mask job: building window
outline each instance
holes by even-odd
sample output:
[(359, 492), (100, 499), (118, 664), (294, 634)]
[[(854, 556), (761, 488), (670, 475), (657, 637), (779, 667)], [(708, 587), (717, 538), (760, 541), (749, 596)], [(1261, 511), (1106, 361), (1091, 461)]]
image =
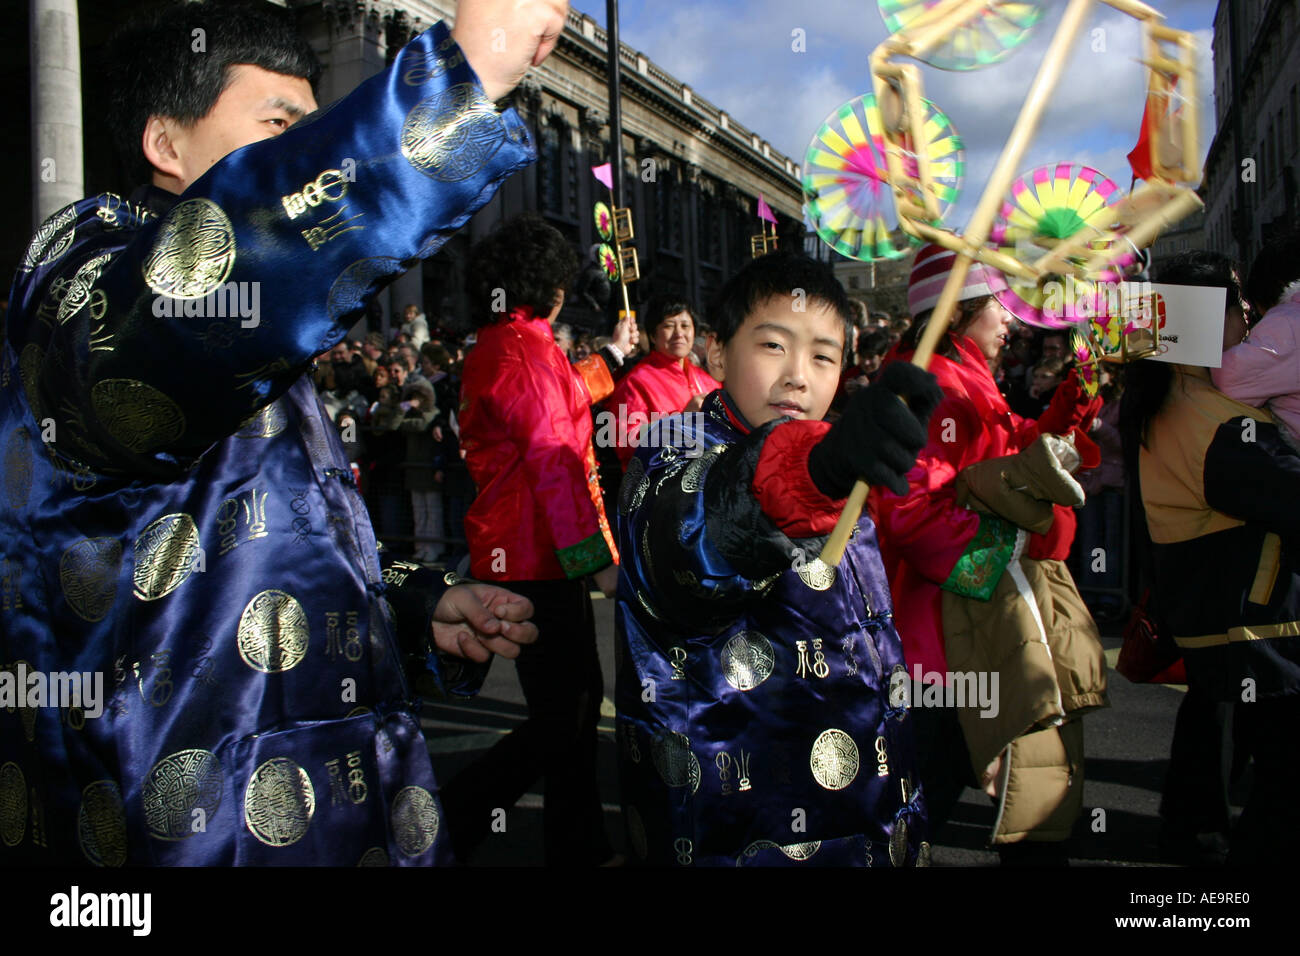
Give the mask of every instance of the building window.
[(538, 170), (539, 180), (539, 190), (543, 212), (548, 215), (559, 215), (563, 207), (563, 189), (561, 176), (562, 152), (562, 141), (560, 124), (547, 121), (542, 124), (541, 137), (541, 145)]
[(856, 275), (851, 275), (849, 278), (849, 288), (853, 290), (859, 289), (860, 285), (859, 277)]

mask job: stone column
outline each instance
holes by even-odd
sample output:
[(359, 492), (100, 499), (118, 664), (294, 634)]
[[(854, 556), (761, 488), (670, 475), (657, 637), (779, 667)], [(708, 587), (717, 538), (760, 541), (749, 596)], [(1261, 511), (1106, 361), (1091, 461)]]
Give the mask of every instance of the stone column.
[(82, 114), (77, 0), (30, 0), (30, 22), (33, 195), (33, 230), (55, 211), (83, 197)]

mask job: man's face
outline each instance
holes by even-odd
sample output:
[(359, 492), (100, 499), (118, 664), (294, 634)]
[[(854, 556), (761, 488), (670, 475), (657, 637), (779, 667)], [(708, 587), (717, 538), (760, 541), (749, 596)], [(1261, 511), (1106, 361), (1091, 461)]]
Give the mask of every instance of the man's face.
[(349, 363), (351, 359), (351, 351), (349, 346), (345, 343), (339, 343), (332, 351), (331, 358), (333, 362), (343, 364)]
[(719, 346), (714, 338), (710, 340), (709, 366), (720, 368), (726, 389), (745, 419), (755, 428), (780, 416), (819, 421), (825, 416), (838, 385), (844, 346), (844, 324), (839, 314), (817, 299), (806, 304), (806, 311), (795, 312), (793, 296), (773, 296), (753, 310), (725, 346)]
[(1065, 340), (1059, 335), (1047, 336), (1043, 341), (1041, 358), (1045, 359), (1052, 358), (1065, 358)]
[(654, 330), (654, 349), (679, 360), (684, 359), (690, 352), (694, 344), (694, 327), (692, 318), (689, 312), (683, 311), (671, 316), (664, 318)]
[[(280, 74), (249, 64), (236, 64), (230, 68), (228, 84), (209, 113), (188, 127), (170, 118), (152, 117), (145, 131), (145, 153), (155, 168), (154, 184), (179, 194), (228, 154), (244, 146), (277, 136), (302, 117), (318, 108), (307, 79)], [(157, 145), (157, 123), (166, 131), (167, 146)]]
[(400, 361), (394, 361), (389, 365), (390, 380), (399, 386), (404, 385), (407, 374), (407, 369), (404, 363)]
[(366, 343), (363, 347), (363, 352), (366, 357), (374, 361), (378, 361), (382, 353), (380, 348), (376, 345), (372, 343)]

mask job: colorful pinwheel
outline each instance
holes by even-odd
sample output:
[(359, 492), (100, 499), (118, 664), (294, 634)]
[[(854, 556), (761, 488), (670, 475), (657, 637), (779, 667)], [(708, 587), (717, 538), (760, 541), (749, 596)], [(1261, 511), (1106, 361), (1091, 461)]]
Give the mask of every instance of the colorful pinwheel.
[(610, 241), (613, 237), (613, 217), (609, 208), (604, 202), (596, 202), (594, 208), (594, 219), (597, 232), (600, 238), (606, 242)]
[[(813, 138), (806, 153), (802, 179), (806, 215), (821, 239), (844, 256), (861, 260), (900, 258), (907, 249), (907, 237), (898, 229), (895, 204), (888, 179), (880, 112), (871, 93), (848, 101), (826, 119)], [(924, 143), (911, 145), (911, 155), (904, 155), (904, 168), (911, 177), (916, 175), (916, 151), (925, 150), (942, 215), (958, 198), (964, 171), (964, 144), (946, 116), (925, 99)]]
[[(1028, 265), (1037, 262), (1059, 243), (1086, 229), (1099, 238), (1086, 244), (1070, 262), (1081, 265), (1087, 254), (1097, 251), (1103, 235), (1113, 224), (1114, 216), (1110, 209), (1122, 198), (1117, 185), (1095, 169), (1077, 164), (1062, 163), (1035, 168), (1012, 184), (1010, 198), (1005, 201), (989, 235), (989, 241), (1002, 252)], [(1031, 285), (1010, 277), (1011, 291), (1005, 304), (1024, 322), (1041, 327), (1061, 328), (1095, 315), (1097, 290), (1094, 280), (1080, 280), (1068, 274), (1048, 276), (1045, 281)], [(1116, 269), (1102, 272), (1091, 278), (1101, 281), (1116, 281), (1123, 277), (1120, 268), (1133, 262), (1133, 255), (1118, 259)]]
[(1089, 397), (1093, 397), (1098, 393), (1100, 385), (1100, 376), (1098, 370), (1099, 357), (1094, 353), (1093, 344), (1086, 333), (1076, 326), (1070, 330), (1070, 345), (1076, 362), (1076, 366), (1083, 389)]
[(613, 248), (607, 244), (601, 243), (597, 251), (597, 258), (611, 283), (618, 280), (620, 271), (618, 258)]
[[(1043, 14), (1044, 0), (1026, 0), (1026, 2), (1002, 2), (988, 5), (973, 17), (949, 33), (946, 41), (917, 58), (937, 68), (954, 71), (974, 70), (1000, 62), (1027, 40)], [(944, 0), (878, 0), (878, 7), (891, 34), (911, 27), (920, 16)]]

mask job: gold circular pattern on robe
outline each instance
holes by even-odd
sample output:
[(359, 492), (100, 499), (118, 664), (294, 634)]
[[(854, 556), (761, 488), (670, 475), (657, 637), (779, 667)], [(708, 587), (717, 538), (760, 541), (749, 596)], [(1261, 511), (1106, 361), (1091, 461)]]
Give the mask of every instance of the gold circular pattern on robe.
[(332, 284), (327, 296), (326, 311), (332, 322), (337, 323), (350, 312), (358, 311), (363, 307), (365, 298), (375, 283), (402, 271), (400, 260), (392, 257), (372, 257), (355, 261), (344, 268)]
[(223, 770), (215, 754), (203, 749), (185, 749), (168, 755), (153, 766), (143, 781), (141, 796), (147, 827), (151, 836), (161, 840), (175, 841), (187, 839), (195, 833), (195, 810), (203, 810), (203, 824), (210, 827), (222, 799), (224, 788)]
[(860, 762), (858, 747), (850, 735), (839, 729), (831, 728), (822, 732), (815, 741), (810, 754), (810, 766), (813, 777), (819, 785), (828, 790), (839, 790), (848, 786), (856, 777)]
[(70, 204), (57, 211), (41, 224), (27, 249), (20, 267), (23, 271), (29, 271), (56, 261), (70, 248), (75, 238), (76, 212), (74, 205)]
[(774, 667), (774, 649), (766, 637), (755, 631), (742, 631), (728, 640), (720, 652), (724, 678), (735, 689), (744, 692), (758, 687), (772, 674)]
[(99, 780), (84, 787), (78, 814), (78, 840), (83, 854), (94, 865), (104, 867), (120, 867), (127, 861), (127, 841), (125, 808), (116, 783), (110, 780)]
[(256, 439), (273, 437), (283, 431), (287, 425), (288, 419), (281, 402), (277, 400), (264, 407), (241, 427), (235, 434), (235, 438), (248, 439)]
[(206, 198), (195, 198), (180, 202), (167, 213), (157, 231), (152, 249), (142, 265), (143, 277), (154, 293), (177, 299), (193, 299), (202, 298), (223, 284), (229, 276), (236, 258), (235, 232), (228, 217), (217, 204)]
[(736, 863), (737, 867), (750, 864), (754, 859), (762, 850), (779, 848), (777, 844), (772, 841), (760, 839), (753, 842), (746, 847), (737, 858)]
[(185, 432), (185, 419), (181, 408), (163, 392), (141, 381), (130, 379), (106, 379), (96, 383), (91, 389), (91, 403), (95, 415), (114, 439), (132, 452), (146, 453), (178, 439)]
[(60, 560), (59, 577), (64, 596), (72, 610), (82, 619), (92, 623), (103, 620), (113, 605), (116, 595), (116, 584), (122, 556), (122, 544), (116, 537), (84, 538), (65, 550)]
[(634, 456), (629, 462), (627, 470), (619, 489), (618, 506), (619, 513), (623, 515), (629, 515), (640, 507), (649, 488), (650, 480), (646, 474), (644, 465), (640, 459)]
[(7, 762), (0, 769), (0, 840), (7, 846), (16, 846), (21, 842), (25, 833), (28, 810), (26, 780), (17, 763)]
[(689, 493), (697, 493), (703, 490), (705, 477), (708, 469), (719, 454), (727, 448), (726, 444), (719, 444), (710, 448), (701, 456), (690, 463), (686, 468), (682, 478), (681, 486), (683, 491)]
[(272, 589), (260, 592), (249, 601), (241, 615), (237, 631), (237, 645), (241, 657), (251, 669), (264, 673), (277, 673), (290, 670), (304, 659), (309, 641), (309, 627), (305, 612), (296, 598), (286, 592)]
[(10, 505), (15, 511), (27, 504), (32, 481), (32, 465), (29, 441), (29, 437), (25, 428), (19, 426), (11, 432), (6, 446), (4, 458), (4, 474), (6, 494)]
[(807, 860), (817, 853), (823, 841), (810, 841), (782, 846), (778, 848), (789, 859), (801, 862)]
[(908, 826), (905, 817), (900, 817), (895, 823), (889, 839), (889, 854), (891, 865), (896, 868), (904, 866), (906, 862), (908, 843)]
[(626, 815), (626, 820), (630, 843), (637, 857), (643, 860), (647, 858), (648, 852), (647, 836), (641, 816), (634, 806), (629, 805), (625, 807)]
[(304, 769), (288, 758), (278, 757), (266, 761), (255, 770), (246, 789), (244, 817), (246, 827), (260, 842), (273, 847), (285, 847), (297, 842), (306, 834), (316, 807), (315, 793), (309, 776)]
[(137, 598), (148, 601), (157, 600), (174, 591), (190, 577), (194, 567), (194, 562), (200, 548), (199, 532), (192, 517), (184, 513), (172, 513), (156, 519), (143, 530), (134, 543), (134, 593)]
[(423, 853), (433, 845), (437, 835), (440, 821), (436, 802), (428, 790), (418, 786), (409, 786), (402, 789), (395, 797), (390, 816), (394, 839), (403, 855), (415, 857)]
[(689, 786), (692, 794), (698, 790), (701, 775), (699, 761), (690, 749), (690, 741), (685, 735), (675, 732), (669, 732), (655, 738), (652, 744), (652, 760), (656, 770), (665, 784), (670, 787), (680, 787)]
[(829, 589), (836, 579), (836, 571), (834, 567), (827, 565), (820, 557), (816, 557), (797, 569), (798, 576), (809, 587), (818, 591), (823, 591)]
[(91, 301), (92, 290), (107, 263), (112, 258), (112, 254), (103, 254), (89, 260), (78, 269), (59, 305), (56, 322), (63, 324)]
[(387, 851), (381, 847), (372, 847), (365, 852), (357, 864), (357, 867), (387, 867), (391, 865)]
[(505, 142), (505, 129), (502, 117), (480, 89), (471, 84), (461, 83), (424, 100), (411, 109), (404, 122), (400, 136), (401, 153), (416, 169), (436, 180), (447, 182), (464, 181), (476, 175)]

